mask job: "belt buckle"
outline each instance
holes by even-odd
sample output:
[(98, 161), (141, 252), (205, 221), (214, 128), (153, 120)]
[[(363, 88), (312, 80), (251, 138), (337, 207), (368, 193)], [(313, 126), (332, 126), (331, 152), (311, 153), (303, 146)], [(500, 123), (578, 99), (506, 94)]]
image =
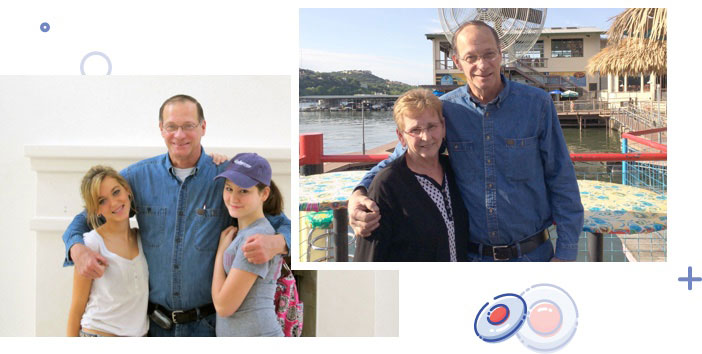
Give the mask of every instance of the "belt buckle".
[(504, 245), (502, 246), (492, 246), (493, 254), (493, 260), (496, 261), (505, 261), (510, 259), (511, 258), (511, 254), (506, 254), (506, 258), (504, 258), (498, 257), (498, 250), (505, 249), (509, 249), (510, 246)]
[(178, 324), (178, 321), (176, 319), (176, 315), (184, 313), (184, 311), (180, 310), (175, 310), (177, 311), (172, 311), (171, 316), (172, 322), (176, 324)]

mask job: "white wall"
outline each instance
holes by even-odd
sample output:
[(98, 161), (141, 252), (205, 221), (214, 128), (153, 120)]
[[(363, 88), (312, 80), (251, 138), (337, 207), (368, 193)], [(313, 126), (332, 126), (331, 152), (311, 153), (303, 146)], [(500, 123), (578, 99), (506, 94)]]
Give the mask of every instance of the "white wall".
[(374, 336), (399, 336), (399, 271), (386, 271), (379, 270), (374, 271), (375, 293), (375, 321)]
[(399, 271), (382, 270), (368, 271), (370, 270), (344, 271), (337, 270), (333, 271), (318, 271), (317, 275), (316, 314), (316, 337), (341, 336), (399, 336)]
[[(38, 323), (37, 305), (51, 299), (54, 289), (52, 284), (37, 284), (37, 274), (45, 275), (59, 273), (58, 277), (70, 276), (69, 271), (61, 268), (63, 253), (59, 233), (50, 230), (58, 228), (65, 219), (59, 217), (54, 225), (48, 222), (31, 223), (33, 217), (48, 210), (46, 205), (37, 205), (37, 187), (44, 193), (55, 193), (51, 187), (69, 183), (61, 178), (76, 178), (53, 171), (55, 181), (38, 178), (30, 163), (29, 155), (43, 160), (42, 165), (60, 165), (49, 168), (61, 170), (61, 165), (50, 156), (58, 151), (61, 159), (73, 153), (87, 158), (110, 154), (108, 147), (129, 147), (130, 154), (164, 153), (166, 149), (158, 130), (158, 109), (166, 98), (179, 93), (189, 94), (202, 102), (208, 130), (201, 141), (206, 150), (228, 152), (265, 150), (280, 157), (290, 149), (291, 83), (289, 76), (184, 77), (178, 76), (155, 77), (83, 76), (4, 76), (0, 81), (0, 120), (2, 127), (0, 154), (2, 201), (0, 205), (0, 247), (5, 255), (0, 258), (0, 283), (4, 289), (0, 293), (0, 336), (30, 336), (38, 334), (37, 328), (53, 324)], [(57, 204), (49, 208), (46, 215), (65, 214), (66, 218), (78, 212), (78, 181), (73, 190), (60, 190), (57, 195), (66, 195), (65, 208), (54, 209), (63, 199), (52, 197)], [(282, 189), (287, 189), (286, 213), (291, 214), (290, 178)], [(53, 321), (65, 322), (65, 318), (57, 318)]]

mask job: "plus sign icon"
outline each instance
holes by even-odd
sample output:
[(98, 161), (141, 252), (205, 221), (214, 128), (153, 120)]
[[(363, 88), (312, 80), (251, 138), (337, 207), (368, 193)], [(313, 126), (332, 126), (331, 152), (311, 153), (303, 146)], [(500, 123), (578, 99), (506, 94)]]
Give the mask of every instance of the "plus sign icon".
[(692, 283), (695, 282), (702, 282), (702, 277), (693, 277), (692, 274), (692, 268), (690, 265), (688, 268), (688, 272), (687, 277), (680, 277), (677, 279), (681, 282), (687, 282), (688, 290), (692, 290)]

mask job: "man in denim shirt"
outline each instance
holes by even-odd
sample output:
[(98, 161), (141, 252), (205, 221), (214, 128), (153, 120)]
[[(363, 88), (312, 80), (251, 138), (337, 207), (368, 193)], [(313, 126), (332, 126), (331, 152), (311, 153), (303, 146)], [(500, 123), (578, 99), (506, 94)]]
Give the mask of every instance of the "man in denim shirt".
[[(169, 329), (163, 328), (151, 319), (149, 336), (215, 336), (215, 314), (211, 296), (211, 281), (215, 256), (221, 231), (233, 223), (222, 200), (223, 180), (212, 181), (228, 164), (215, 165), (213, 158), (205, 154), (199, 142), (207, 129), (201, 105), (193, 97), (179, 94), (166, 100), (159, 110), (159, 126), (169, 153), (138, 162), (120, 172), (131, 185), (144, 253), (149, 267), (149, 314), (156, 309), (172, 322)], [(101, 277), (107, 264), (104, 258), (88, 249), (83, 243), (82, 235), (89, 230), (84, 212), (75, 217), (63, 236), (67, 254), (64, 266), (71, 265), (73, 260), (81, 275), (91, 278)], [(287, 253), (290, 237), (290, 221), (284, 214), (266, 217), (281, 235), (254, 235), (244, 247), (245, 256), (255, 263), (265, 263), (279, 253)]]
[[(560, 126), (555, 108), (549, 95), (542, 90), (510, 81), (500, 74), (501, 55), (498, 35), (491, 27), (479, 20), (464, 23), (456, 32), (453, 43), (454, 53), (452, 59), (464, 73), (468, 84), (441, 97), (447, 129), (446, 143), (451, 161), (463, 199), (469, 214), (470, 230), (469, 258), (476, 260), (545, 261), (576, 260), (578, 239), (583, 227), (583, 210), (574, 171)], [(349, 203), (350, 222), (357, 234), (365, 237), (382, 222), (376, 204), (365, 196), (365, 191), (376, 172), (404, 152), (397, 148), (392, 156), (371, 170), (354, 192)], [(556, 222), (558, 235), (555, 254), (546, 229)]]

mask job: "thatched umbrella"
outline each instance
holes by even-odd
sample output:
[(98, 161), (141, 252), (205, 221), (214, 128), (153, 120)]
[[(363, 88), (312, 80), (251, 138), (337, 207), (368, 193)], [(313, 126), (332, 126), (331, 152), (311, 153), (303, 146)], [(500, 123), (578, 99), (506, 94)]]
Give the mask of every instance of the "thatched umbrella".
[(654, 73), (657, 75), (664, 75), (667, 70), (667, 41), (655, 41), (636, 39), (626, 39), (618, 42), (603, 49), (589, 60), (587, 67), (588, 73), (593, 74), (599, 71), (601, 75), (611, 74), (615, 75), (626, 74), (642, 74)]
[(612, 74), (616, 75), (623, 74), (645, 74), (653, 72), (660, 76), (667, 72), (667, 9), (649, 8), (628, 9), (621, 14), (615, 17), (614, 21), (608, 32), (608, 46), (590, 59), (586, 69), (591, 75), (598, 71), (601, 75)]

